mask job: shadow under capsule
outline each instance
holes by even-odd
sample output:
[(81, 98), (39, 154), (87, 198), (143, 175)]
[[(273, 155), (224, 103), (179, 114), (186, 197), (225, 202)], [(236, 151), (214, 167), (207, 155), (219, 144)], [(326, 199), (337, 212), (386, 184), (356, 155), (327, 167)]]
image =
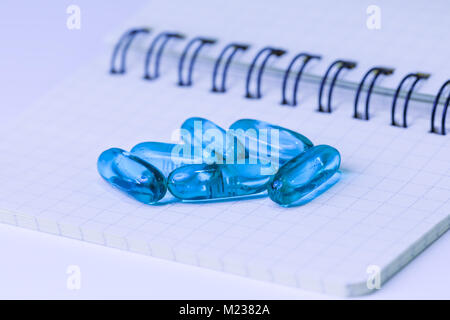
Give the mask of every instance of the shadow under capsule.
[(263, 198), (268, 196), (267, 190), (257, 194), (238, 196), (237, 196), (222, 198), (207, 199), (189, 200), (178, 200), (184, 203), (199, 204), (225, 202), (237, 201), (246, 200), (258, 199)]

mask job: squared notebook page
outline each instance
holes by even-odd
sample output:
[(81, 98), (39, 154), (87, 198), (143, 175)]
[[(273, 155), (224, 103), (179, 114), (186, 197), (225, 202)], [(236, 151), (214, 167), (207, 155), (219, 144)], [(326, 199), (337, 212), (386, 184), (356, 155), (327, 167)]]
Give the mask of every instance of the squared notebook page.
[[(265, 79), (262, 100), (243, 99), (244, 78), (229, 81), (230, 90), (225, 94), (210, 93), (211, 69), (197, 65), (193, 88), (176, 87), (176, 61), (165, 60), (161, 78), (150, 82), (142, 80), (142, 55), (131, 51), (128, 61), (129, 72), (123, 76), (111, 76), (108, 72), (109, 55), (88, 66), (54, 90), (10, 126), (2, 128), (1, 153), (9, 156), (0, 158), (0, 222), (98, 244), (267, 281), (338, 295), (358, 295), (370, 292), (366, 284), (371, 267), (380, 268), (382, 284), (449, 228), (450, 204), (450, 143), (449, 138), (427, 133), (421, 116), (411, 119), (411, 127), (406, 130), (389, 126), (383, 98), (373, 99), (373, 119), (367, 122), (350, 118), (352, 97), (338, 90), (335, 97), (335, 111), (331, 114), (316, 113), (317, 86), (302, 85), (301, 105), (295, 108), (279, 106), (279, 79)], [(111, 146), (127, 149), (142, 141), (170, 141), (173, 133), (185, 119), (192, 116), (206, 117), (225, 128), (239, 118), (255, 118), (271, 122), (301, 132), (317, 144), (328, 144), (337, 148), (342, 156), (342, 179), (327, 192), (308, 204), (292, 208), (282, 208), (266, 197), (212, 202), (184, 203), (169, 200), (159, 206), (144, 205), (111, 188), (97, 173), (96, 162), (100, 153)]]
[[(243, 55), (243, 61), (250, 62), (256, 52), (264, 46), (272, 46), (287, 49), (289, 54), (281, 58), (280, 66), (287, 66), (294, 53), (305, 52), (322, 55), (322, 61), (306, 71), (318, 75), (323, 75), (327, 67), (337, 59), (344, 59), (358, 62), (358, 67), (340, 78), (359, 83), (364, 73), (373, 66), (383, 66), (395, 68), (394, 74), (388, 77), (380, 78), (378, 84), (383, 87), (395, 89), (403, 77), (410, 72), (424, 72), (431, 73), (431, 77), (418, 85), (417, 92), (435, 95), (440, 87), (450, 76), (450, 66), (448, 62), (449, 49), (447, 41), (450, 22), (448, 15), (450, 4), (445, 0), (435, 0), (431, 2), (426, 0), (402, 1), (376, 0), (357, 0), (335, 1), (330, 0), (304, 1), (281, 0), (274, 2), (250, 0), (246, 1), (231, 0), (206, 2), (201, 0), (184, 1), (175, 0), (168, 2), (151, 2), (147, 7), (140, 9), (136, 16), (125, 24), (118, 27), (111, 41), (115, 42), (127, 28), (144, 25), (155, 26), (160, 30), (179, 31), (190, 37), (201, 36), (216, 38), (220, 41), (210, 53), (216, 58), (220, 49), (230, 42), (241, 42), (250, 44), (252, 50)], [(380, 29), (369, 29), (366, 22), (374, 14), (369, 7), (375, 5), (380, 9)]]

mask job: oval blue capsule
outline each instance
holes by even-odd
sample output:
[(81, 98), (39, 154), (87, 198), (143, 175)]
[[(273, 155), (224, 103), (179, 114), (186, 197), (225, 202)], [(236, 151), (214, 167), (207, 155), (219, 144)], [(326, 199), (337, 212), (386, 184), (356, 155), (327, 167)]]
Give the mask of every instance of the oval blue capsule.
[(308, 195), (308, 201), (313, 199), (310, 194), (317, 196), (333, 185), (336, 181), (330, 178), (334, 177), (338, 171), (340, 164), (340, 154), (335, 148), (325, 145), (320, 145), (314, 147), (285, 163), (273, 177), (268, 185), (268, 193), (270, 198), (277, 203), (284, 206), (301, 204)]
[(294, 131), (262, 121), (251, 119), (240, 119), (232, 124), (229, 129), (233, 131), (232, 134), (245, 146), (246, 152), (246, 157), (251, 160), (256, 158), (259, 162), (265, 162), (269, 161), (275, 164), (282, 165), (291, 159), (311, 148), (313, 144), (308, 138)]
[(131, 149), (130, 153), (149, 163), (157, 168), (167, 177), (172, 171), (181, 166), (189, 164), (202, 163), (202, 159), (194, 157), (193, 151), (190, 145), (184, 144), (183, 145), (166, 143), (156, 142), (144, 142), (138, 144)]
[(211, 121), (200, 117), (193, 117), (186, 120), (181, 127), (181, 139), (184, 143), (192, 146), (195, 157), (202, 157), (204, 163), (212, 164), (213, 163), (223, 163), (225, 152), (226, 154), (226, 131), (222, 128)]
[(163, 198), (167, 190), (166, 179), (162, 173), (158, 169), (139, 158), (121, 149), (116, 148), (112, 148), (103, 152), (98, 158), (97, 167), (99, 173), (107, 182), (141, 202), (148, 204), (153, 204)]
[(200, 200), (226, 198), (250, 195), (265, 192), (271, 176), (262, 174), (260, 165), (242, 164), (214, 164), (210, 165), (206, 164), (195, 164), (181, 167), (175, 170), (169, 175), (168, 182), (168, 190), (176, 197), (183, 200)]

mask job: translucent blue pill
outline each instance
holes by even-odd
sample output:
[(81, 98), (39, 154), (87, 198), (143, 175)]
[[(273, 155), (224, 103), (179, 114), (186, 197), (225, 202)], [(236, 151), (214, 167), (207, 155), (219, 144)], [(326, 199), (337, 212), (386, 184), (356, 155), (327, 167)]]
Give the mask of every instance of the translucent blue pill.
[(195, 158), (192, 149), (189, 145), (181, 145), (157, 142), (143, 142), (133, 147), (130, 152), (133, 155), (138, 157), (154, 166), (162, 172), (166, 177), (175, 169), (183, 165), (189, 164), (200, 163), (202, 162), (201, 158)]
[(306, 200), (311, 200), (325, 191), (334, 184), (339, 176), (338, 171), (340, 164), (340, 154), (335, 148), (325, 145), (320, 145), (312, 148), (284, 164), (274, 176), (268, 185), (268, 189), (269, 197), (275, 202), (283, 206), (296, 205), (303, 203)]
[(168, 190), (176, 197), (183, 200), (200, 200), (225, 198), (250, 195), (265, 192), (271, 176), (261, 174), (261, 165), (241, 164), (232, 165), (226, 164), (214, 164), (210, 165), (204, 164), (195, 164), (181, 167), (175, 170), (169, 175), (168, 182)]
[(246, 156), (250, 161), (256, 159), (261, 162), (268, 161), (276, 162), (277, 164), (282, 165), (294, 157), (304, 152), (312, 147), (313, 143), (306, 137), (298, 133), (288, 129), (262, 121), (251, 119), (242, 119), (233, 123), (230, 127), (234, 136), (245, 146), (246, 152)]
[(195, 157), (203, 157), (203, 162), (208, 164), (217, 163), (223, 163), (226, 152), (226, 131), (211, 121), (200, 117), (188, 118), (181, 126), (181, 138), (184, 143), (192, 146)]
[(156, 202), (163, 198), (167, 190), (166, 183), (166, 179), (162, 173), (156, 168), (143, 160), (121, 149), (116, 148), (112, 148), (105, 151), (99, 156), (97, 164), (98, 172), (107, 182), (141, 202), (151, 204)]

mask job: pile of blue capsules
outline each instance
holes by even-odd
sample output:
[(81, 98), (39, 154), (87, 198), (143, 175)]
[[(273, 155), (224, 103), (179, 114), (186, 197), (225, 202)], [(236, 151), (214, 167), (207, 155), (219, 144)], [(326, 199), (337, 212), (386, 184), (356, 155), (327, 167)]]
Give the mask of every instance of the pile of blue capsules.
[(168, 190), (175, 197), (183, 201), (213, 200), (228, 198), (245, 197), (267, 193), (273, 201), (283, 206), (300, 205), (312, 200), (339, 180), (340, 153), (334, 148), (327, 145), (314, 146), (308, 138), (294, 131), (262, 121), (250, 119), (242, 119), (234, 122), (227, 131), (207, 119), (195, 117), (186, 120), (182, 125), (179, 132), (182, 143), (176, 144), (157, 142), (143, 142), (132, 148), (130, 152), (116, 148), (107, 149), (99, 156), (97, 165), (99, 173), (107, 182), (139, 201), (148, 204), (154, 204), (164, 198)]

